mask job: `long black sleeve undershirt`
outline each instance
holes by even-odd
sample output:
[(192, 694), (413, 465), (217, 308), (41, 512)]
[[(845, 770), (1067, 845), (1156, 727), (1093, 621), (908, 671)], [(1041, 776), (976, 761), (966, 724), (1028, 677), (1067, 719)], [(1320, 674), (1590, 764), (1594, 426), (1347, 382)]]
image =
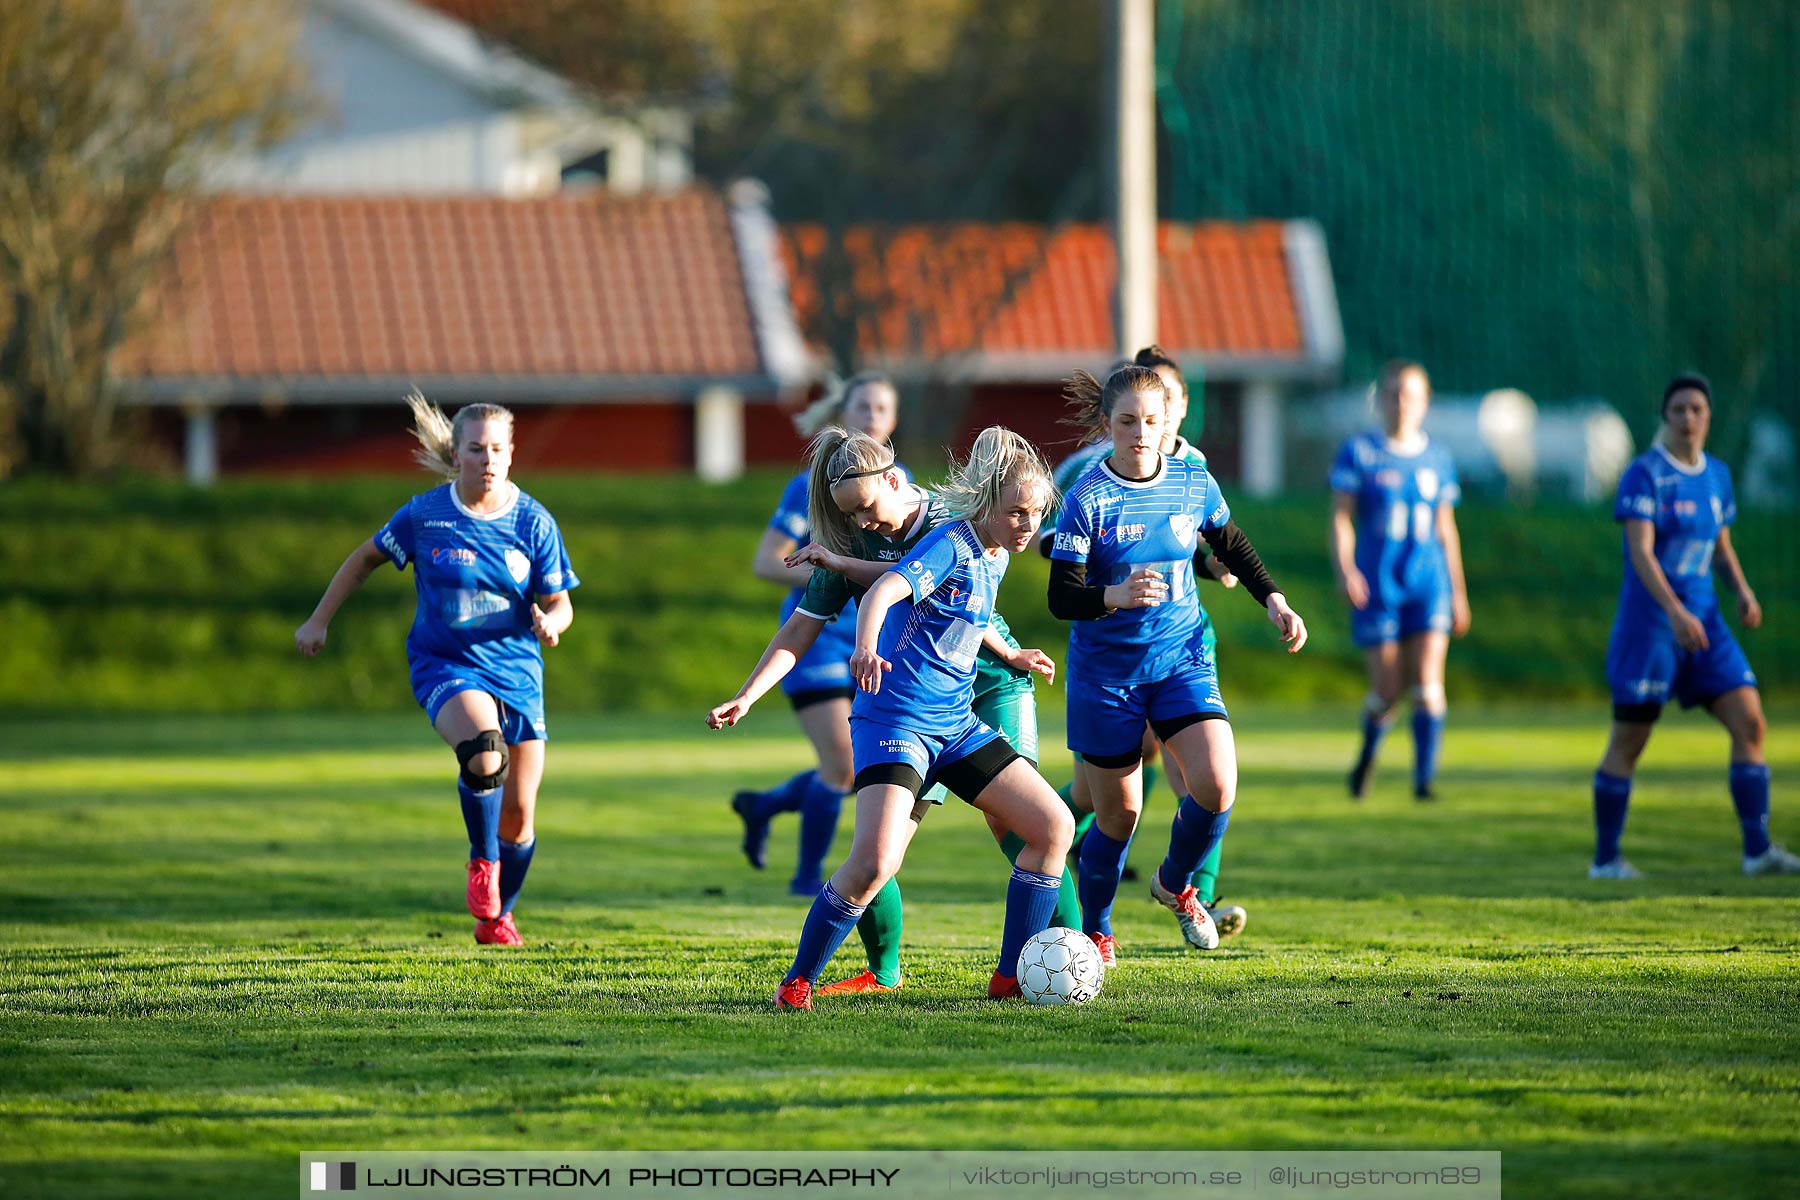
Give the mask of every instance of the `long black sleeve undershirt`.
[(1262, 561), (1247, 537), (1234, 522), (1228, 522), (1223, 528), (1204, 532), (1204, 537), (1216, 556), (1243, 584), (1258, 604), (1266, 606), (1269, 596), (1280, 590), (1271, 577)]
[[(1048, 591), (1049, 610), (1057, 619), (1070, 621), (1099, 619), (1109, 613), (1104, 597), (1105, 587), (1087, 583), (1086, 564), (1057, 559), (1052, 559)], [(1205, 539), (1221, 562), (1240, 579), (1251, 596), (1261, 605), (1265, 605), (1269, 596), (1279, 590), (1249, 540), (1233, 522), (1221, 529), (1205, 533)]]

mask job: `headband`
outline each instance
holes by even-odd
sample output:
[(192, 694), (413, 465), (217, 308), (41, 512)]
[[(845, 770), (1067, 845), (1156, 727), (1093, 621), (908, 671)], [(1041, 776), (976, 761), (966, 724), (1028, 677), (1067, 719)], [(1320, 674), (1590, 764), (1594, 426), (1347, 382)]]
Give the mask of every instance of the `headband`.
[(887, 464), (880, 467), (862, 470), (846, 472), (829, 479), (829, 486), (835, 487), (843, 482), (853, 479), (881, 474), (895, 467), (897, 460), (892, 460)]

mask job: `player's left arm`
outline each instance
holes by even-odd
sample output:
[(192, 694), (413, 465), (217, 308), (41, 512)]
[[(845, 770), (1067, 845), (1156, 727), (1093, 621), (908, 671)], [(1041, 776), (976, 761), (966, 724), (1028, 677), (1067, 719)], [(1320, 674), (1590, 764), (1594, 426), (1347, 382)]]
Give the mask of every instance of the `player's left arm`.
[(1729, 526), (1719, 528), (1713, 561), (1716, 570), (1724, 576), (1736, 594), (1740, 624), (1747, 629), (1756, 629), (1761, 625), (1762, 611), (1758, 601), (1746, 578), (1731, 540)]
[(1472, 618), (1467, 593), (1459, 531), (1455, 518), (1453, 505), (1447, 500), (1437, 505), (1437, 531), (1445, 558), (1452, 592), (1452, 632), (1460, 637), (1469, 630)]
[(565, 590), (554, 593), (539, 594), (532, 608), (532, 632), (544, 646), (554, 647), (558, 644), (560, 637), (569, 627), (573, 619), (573, 608), (569, 592)]
[(1231, 518), (1229, 507), (1214, 481), (1208, 478), (1208, 495), (1203, 507), (1206, 515), (1200, 526), (1203, 537), (1221, 563), (1242, 581), (1247, 591), (1264, 608), (1290, 653), (1298, 652), (1305, 644), (1307, 633), (1303, 619), (1290, 606), (1247, 537)]

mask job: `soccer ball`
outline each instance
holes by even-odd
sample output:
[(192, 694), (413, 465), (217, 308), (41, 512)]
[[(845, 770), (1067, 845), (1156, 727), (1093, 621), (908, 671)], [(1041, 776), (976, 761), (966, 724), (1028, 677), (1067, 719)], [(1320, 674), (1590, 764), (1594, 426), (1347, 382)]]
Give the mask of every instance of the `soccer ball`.
[(1017, 977), (1024, 998), (1036, 1005), (1082, 1004), (1099, 995), (1104, 979), (1104, 969), (1098, 948), (1084, 932), (1066, 927), (1049, 927), (1027, 940), (1019, 956)]

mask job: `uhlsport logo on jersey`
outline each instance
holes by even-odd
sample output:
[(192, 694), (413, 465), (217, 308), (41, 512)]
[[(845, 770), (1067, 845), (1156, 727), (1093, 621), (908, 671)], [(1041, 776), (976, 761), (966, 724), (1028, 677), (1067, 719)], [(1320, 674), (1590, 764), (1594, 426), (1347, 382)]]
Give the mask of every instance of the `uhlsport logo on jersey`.
[(352, 1162), (312, 1162), (310, 1166), (310, 1190), (314, 1192), (344, 1190), (356, 1190), (356, 1164)]
[(509, 572), (516, 583), (524, 583), (530, 573), (530, 560), (523, 552), (516, 547), (506, 549), (505, 560)]
[(1191, 544), (1193, 538), (1195, 525), (1193, 516), (1188, 513), (1178, 513), (1169, 516), (1169, 524), (1179, 543), (1184, 546)]

